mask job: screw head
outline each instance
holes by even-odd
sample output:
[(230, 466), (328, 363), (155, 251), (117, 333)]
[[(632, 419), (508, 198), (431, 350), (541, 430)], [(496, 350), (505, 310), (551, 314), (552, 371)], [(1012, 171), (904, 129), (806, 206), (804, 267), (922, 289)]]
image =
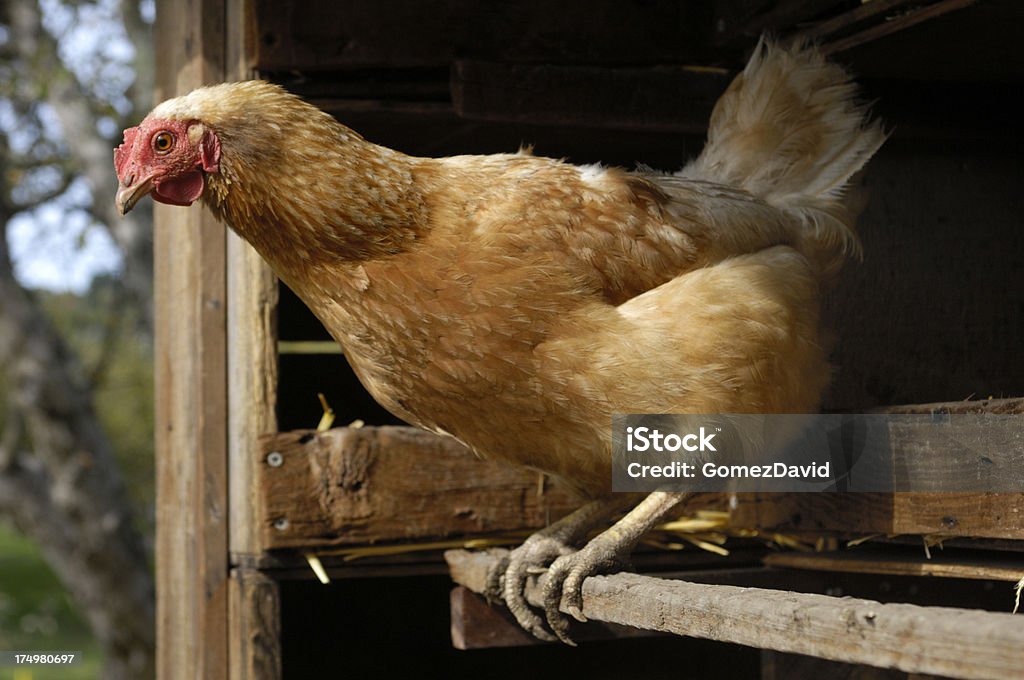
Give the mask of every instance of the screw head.
[(271, 467), (280, 467), (283, 463), (283, 456), (280, 452), (274, 451), (267, 454), (266, 459), (267, 464)]
[(287, 530), (289, 526), (289, 522), (287, 518), (281, 517), (274, 521), (273, 525), (276, 530), (281, 531)]

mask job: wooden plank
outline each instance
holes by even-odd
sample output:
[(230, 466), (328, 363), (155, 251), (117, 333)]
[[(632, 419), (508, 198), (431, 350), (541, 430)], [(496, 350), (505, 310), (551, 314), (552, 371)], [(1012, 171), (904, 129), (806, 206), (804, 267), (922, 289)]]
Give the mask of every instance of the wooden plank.
[[(227, 518), (225, 324), (225, 230), (205, 210), (157, 206), (155, 215), (156, 423), (156, 474), (157, 678), (226, 677), (228, 667), (227, 630), (228, 601)], [(198, 0), (187, 5), (161, 0), (157, 4), (157, 101), (186, 92), (204, 83), (221, 81), (224, 75), (224, 0)]]
[(962, 9), (973, 5), (978, 0), (943, 0), (927, 7), (914, 8), (905, 12), (887, 19), (852, 35), (823, 44), (821, 49), (824, 54), (829, 55), (839, 53), (912, 27), (925, 21), (933, 19), (953, 11)]
[(258, 479), (263, 549), (324, 546), (485, 534), (504, 531), (539, 528), (577, 507), (579, 502), (557, 487), (547, 487), (539, 494), (539, 474), (506, 465), (482, 461), (454, 440), (404, 426), (354, 429), (339, 428), (323, 433), (306, 430), (288, 432), (264, 438)]
[(864, 3), (850, 10), (816, 23), (799, 33), (799, 37), (819, 43), (825, 42), (836, 35), (854, 29), (859, 25), (872, 20), (882, 22), (902, 8), (908, 5), (919, 4), (919, 0), (873, 0), (872, 2)]
[[(228, 397), (228, 512), (231, 564), (227, 629), (230, 680), (279, 680), (282, 676), (280, 606), (277, 583), (258, 571), (236, 567), (241, 555), (254, 555), (260, 551), (260, 529), (255, 478), (258, 466), (259, 435), (277, 430), (275, 410), (277, 392), (276, 319), (278, 280), (270, 269), (249, 245), (229, 230), (226, 247), (226, 278), (227, 314), (226, 361), (229, 384)], [(226, 78), (232, 80), (252, 78), (253, 17), (249, 0), (226, 0)]]
[(452, 80), (452, 96), (457, 113), (467, 119), (566, 126), (579, 126), (702, 134), (706, 131), (712, 107), (729, 83), (733, 74), (726, 70), (680, 66), (659, 66), (644, 68), (613, 68), (581, 66), (514, 64), (468, 60), (455, 62)]
[(1024, 416), (1004, 414), (954, 414), (947, 418), (940, 412), (928, 417), (917, 416), (907, 417), (899, 416), (888, 424), (889, 445), (894, 454), (892, 477), (895, 489), (911, 489), (917, 492), (963, 492), (980, 493), (990, 491), (1008, 492), (1024, 488)]
[(282, 677), (280, 599), (278, 584), (266, 575), (256, 570), (235, 567), (231, 572), (230, 584), (231, 654), (230, 678), (252, 680), (276, 680)]
[[(739, 494), (730, 521), (735, 526), (770, 530), (817, 533), (837, 532), (853, 536), (867, 534), (913, 534), (1008, 539), (1024, 539), (1024, 494), (912, 493), (881, 494), (877, 493), (852, 494)], [(889, 406), (871, 410), (875, 413), (910, 414), (984, 414), (1011, 415), (1024, 413), (1024, 398), (1006, 398)]]
[[(228, 428), (230, 547), (232, 555), (259, 553), (261, 529), (257, 512), (256, 485), (255, 479), (259, 464), (260, 436), (277, 431), (276, 406), (278, 369), (276, 348), (278, 285), (277, 277), (251, 246), (230, 230), (227, 237), (226, 265), (227, 278), (227, 366), (230, 389), (228, 395)], [(245, 0), (229, 0), (230, 17), (229, 52), (233, 78), (246, 78), (252, 74), (245, 68), (245, 52), (243, 27), (246, 23)]]
[[(1016, 676), (1024, 663), (1024, 624), (1014, 615), (951, 608), (881, 603), (876, 601), (762, 589), (672, 581), (633, 574), (621, 573), (586, 579), (583, 584), (583, 614), (589, 619), (839, 661), (967, 679), (990, 679)], [(452, 551), (446, 554), (454, 581), (478, 593), (483, 590), (487, 571), (499, 557), (492, 554)], [(529, 580), (526, 597), (533, 606), (541, 605), (541, 592), (546, 574)]]
[(1024, 539), (1024, 494), (923, 494), (903, 493), (891, 494), (869, 493), (841, 494), (806, 494), (739, 494), (730, 521), (734, 527), (751, 527), (782, 532), (837, 533), (848, 536), (871, 534), (912, 534), (987, 538)]
[(1007, 415), (1024, 414), (1024, 398), (1001, 398), (999, 399), (969, 400), (920, 404), (896, 405), (872, 409), (870, 413), (909, 414), (1002, 414)]
[(352, 0), (342, 3), (326, 0), (297, 3), (280, 3), (273, 0), (254, 0), (257, 38), (254, 64), (263, 71), (299, 71), (365, 68), (416, 68), (446, 66), (459, 54), (529, 63), (557, 58), (563, 63), (649, 63), (686, 62), (702, 44), (701, 37), (710, 21), (710, 12), (698, 3), (679, 3), (672, 0), (649, 0), (639, 12), (634, 5), (613, 0), (576, 0), (554, 3), (537, 0), (483, 4), (469, 0)]
[(1024, 560), (1016, 556), (1003, 556), (997, 559), (966, 556), (962, 553), (955, 556), (946, 555), (937, 548), (933, 549), (931, 559), (924, 555), (922, 548), (912, 552), (891, 547), (884, 550), (859, 550), (839, 552), (807, 553), (778, 553), (766, 556), (764, 561), (767, 566), (809, 570), (968, 579), (979, 580), (997, 580), (1015, 583), (1024, 577)]

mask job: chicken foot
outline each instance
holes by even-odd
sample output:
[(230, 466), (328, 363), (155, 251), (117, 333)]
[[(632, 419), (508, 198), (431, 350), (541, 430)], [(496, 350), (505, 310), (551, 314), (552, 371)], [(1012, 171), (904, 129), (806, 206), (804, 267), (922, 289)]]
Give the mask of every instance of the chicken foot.
[(562, 642), (575, 646), (569, 635), (569, 620), (560, 610), (563, 602), (567, 611), (580, 622), (588, 621), (583, 613), (582, 588), (583, 581), (589, 576), (620, 571), (627, 566), (629, 556), (643, 535), (666, 518), (671, 511), (690, 495), (689, 494), (653, 492), (614, 525), (590, 541), (580, 551), (559, 555), (549, 567), (543, 593), (545, 615), (549, 627)]
[(527, 538), (522, 545), (504, 556), (488, 573), (485, 595), (491, 603), (503, 600), (520, 625), (537, 638), (546, 641), (556, 641), (555, 637), (544, 628), (543, 619), (533, 612), (524, 595), (525, 584), (530, 575), (543, 573), (549, 564), (574, 552), (575, 546), (581, 543), (591, 531), (636, 501), (635, 494), (618, 494), (613, 497), (592, 501)]

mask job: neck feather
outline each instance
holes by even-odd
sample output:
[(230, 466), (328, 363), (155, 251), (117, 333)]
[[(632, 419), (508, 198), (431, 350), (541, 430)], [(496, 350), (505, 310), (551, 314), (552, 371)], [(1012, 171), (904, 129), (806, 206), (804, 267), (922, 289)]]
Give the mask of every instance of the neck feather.
[(370, 143), (310, 105), (291, 97), (279, 111), (252, 113), (213, 125), (221, 141), (222, 155), (220, 172), (209, 175), (203, 199), (214, 213), (254, 246), (281, 275), (316, 264), (362, 261), (401, 252), (416, 240), (423, 225), (423, 202), (415, 180), (418, 160)]

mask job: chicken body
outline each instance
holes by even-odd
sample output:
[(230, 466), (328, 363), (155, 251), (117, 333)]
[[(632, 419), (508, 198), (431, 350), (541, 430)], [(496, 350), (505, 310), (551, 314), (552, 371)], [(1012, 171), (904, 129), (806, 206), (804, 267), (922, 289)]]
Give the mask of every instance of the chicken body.
[[(610, 492), (609, 426), (612, 412), (759, 412), (815, 409), (828, 370), (817, 342), (817, 279), (806, 258), (790, 247), (770, 245), (784, 240), (787, 224), (762, 203), (696, 183), (661, 194), (656, 185), (617, 171), (594, 171), (592, 180), (572, 166), (530, 156), (407, 161), (423, 195), (429, 226), (409, 250), (369, 260), (282, 266), (286, 279), (341, 344), (360, 380), (381, 404), (409, 422), (457, 437), (483, 456), (543, 470), (591, 497)], [(716, 241), (714, 219), (732, 213), (739, 219), (763, 217), (749, 223), (750, 253), (736, 259), (705, 245)], [(277, 251), (269, 247), (264, 252), (273, 263)]]
[[(819, 337), (818, 306), (822, 288), (856, 242), (840, 197), (844, 185), (885, 139), (878, 126), (868, 124), (845, 74), (811, 50), (762, 45), (716, 107), (707, 147), (699, 158), (675, 175), (570, 164), (527, 154), (418, 159), (371, 144), (316, 109), (266, 82), (237, 83), (205, 88), (158, 106), (117, 151), (121, 206), (128, 209), (148, 190), (164, 202), (187, 203), (199, 196), (224, 221), (249, 241), (312, 310), (339, 343), (363, 384), (382, 405), (408, 422), (456, 437), (480, 455), (551, 473), (589, 498), (608, 498), (611, 478), (611, 416), (615, 413), (807, 412), (815, 410), (830, 373)], [(520, 553), (548, 563), (605, 514), (590, 510), (544, 536), (544, 548)], [(618, 546), (627, 548), (678, 499), (664, 494), (647, 501)], [(161, 130), (172, 135), (184, 158), (168, 178), (153, 154)], [(515, 599), (528, 565), (522, 559), (513, 578), (506, 577), (505, 599)], [(603, 558), (569, 566), (576, 580), (609, 561)], [(538, 624), (519, 601), (519, 620), (539, 634)]]

